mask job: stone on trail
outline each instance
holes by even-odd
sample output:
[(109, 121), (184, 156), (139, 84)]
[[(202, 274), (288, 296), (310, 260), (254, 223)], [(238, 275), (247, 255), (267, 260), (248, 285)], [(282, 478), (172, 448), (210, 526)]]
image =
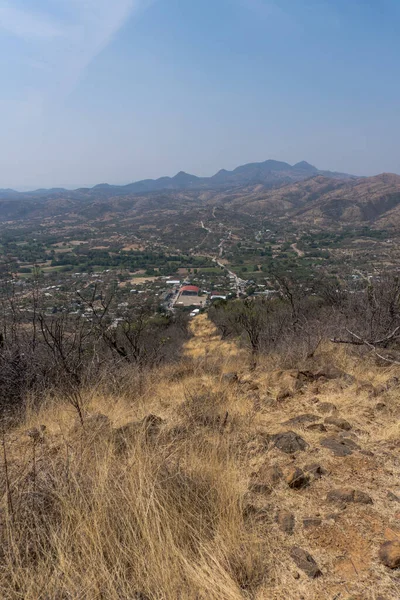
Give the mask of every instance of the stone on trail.
[(250, 492), (261, 493), (271, 493), (273, 489), (280, 481), (283, 477), (283, 474), (279, 466), (275, 465), (263, 464), (257, 472), (253, 473), (250, 481), (249, 488)]
[(303, 519), (303, 525), (305, 529), (311, 528), (312, 527), (319, 526), (322, 524), (322, 520), (321, 518), (311, 517), (307, 517)]
[(352, 429), (352, 428), (349, 422), (342, 418), (331, 416), (324, 419), (324, 423), (329, 425), (333, 425), (342, 430), (348, 431)]
[(276, 521), (282, 531), (288, 535), (292, 535), (294, 530), (295, 523), (295, 519), (294, 515), (290, 511), (284, 510), (279, 510), (276, 516)]
[(305, 474), (303, 470), (297, 467), (290, 467), (285, 475), (285, 480), (289, 487), (293, 489), (299, 489), (304, 487), (308, 485), (309, 481), (309, 476)]
[(307, 414), (302, 414), (292, 418), (282, 423), (282, 425), (300, 425), (308, 423), (312, 423), (321, 419), (317, 415), (305, 413)]
[(382, 544), (379, 551), (379, 558), (384, 565), (392, 569), (400, 568), (400, 541), (396, 540), (397, 541), (388, 541)]
[(313, 463), (309, 464), (304, 467), (304, 471), (311, 474), (314, 478), (315, 479), (320, 479), (320, 478), (328, 473), (329, 472), (320, 465), (320, 464), (316, 463)]
[(297, 546), (293, 546), (290, 552), (290, 555), (293, 560), (298, 568), (305, 572), (309, 577), (313, 579), (322, 575), (322, 573), (317, 564), (314, 558), (308, 552)]
[(298, 451), (304, 451), (308, 446), (304, 439), (293, 431), (289, 431), (285, 432), (282, 432), (271, 436), (275, 447), (282, 451), (288, 454), (293, 454)]
[(320, 441), (320, 445), (332, 451), (335, 456), (344, 457), (352, 454), (354, 450), (361, 448), (352, 440), (347, 438), (343, 438), (336, 436), (332, 436), (324, 438)]
[(327, 429), (324, 424), (320, 423), (314, 423), (307, 426), (306, 429), (311, 431), (326, 432), (327, 430)]
[(397, 496), (397, 495), (390, 491), (388, 491), (387, 496), (388, 499), (395, 502), (400, 503), (400, 497)]
[(371, 504), (373, 503), (372, 499), (367, 493), (357, 490), (350, 488), (338, 488), (327, 493), (327, 501), (334, 502), (343, 504), (348, 503)]

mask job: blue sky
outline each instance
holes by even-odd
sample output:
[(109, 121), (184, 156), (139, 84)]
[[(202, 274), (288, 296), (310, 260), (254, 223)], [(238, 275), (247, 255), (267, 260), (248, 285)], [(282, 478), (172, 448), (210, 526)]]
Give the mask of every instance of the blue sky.
[(173, 174), (182, 169), (200, 175), (210, 175), (221, 168), (231, 168), (244, 163), (272, 158), (293, 163), (304, 159), (322, 168), (368, 175), (386, 171), (400, 173), (400, 84), (399, 71), (400, 49), (400, 1), (394, 0), (171, 0), (0, 0), (0, 108), (1, 112), (0, 187), (24, 188), (91, 185), (101, 182), (124, 183), (143, 178)]

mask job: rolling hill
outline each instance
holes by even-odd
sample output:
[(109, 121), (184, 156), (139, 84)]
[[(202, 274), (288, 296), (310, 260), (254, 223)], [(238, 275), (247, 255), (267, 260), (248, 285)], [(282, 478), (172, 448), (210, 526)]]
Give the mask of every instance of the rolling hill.
[(54, 189), (23, 193), (2, 190), (0, 194), (0, 222), (34, 219), (64, 218), (69, 215), (81, 222), (90, 219), (102, 218), (107, 215), (112, 219), (114, 215), (144, 215), (149, 211), (153, 211), (156, 225), (157, 217), (167, 210), (177, 214), (211, 206), (221, 206), (233, 213), (251, 215), (255, 217), (277, 219), (300, 225), (327, 228), (356, 225), (368, 225), (376, 227), (400, 229), (400, 176), (386, 173), (372, 177), (359, 178), (349, 175), (321, 171), (304, 162), (291, 166), (285, 163), (270, 160), (241, 166), (232, 171), (220, 171), (211, 178), (201, 178), (181, 172), (174, 177), (143, 181), (123, 186), (98, 185), (92, 188), (73, 190)]

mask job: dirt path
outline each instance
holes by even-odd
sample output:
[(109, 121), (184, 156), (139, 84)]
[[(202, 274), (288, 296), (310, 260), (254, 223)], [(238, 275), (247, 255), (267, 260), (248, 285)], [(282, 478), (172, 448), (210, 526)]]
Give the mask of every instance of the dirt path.
[(296, 243), (292, 243), (294, 244), (291, 244), (291, 247), (296, 253), (300, 258), (304, 257), (305, 255), (304, 251), (303, 251), (298, 248)]

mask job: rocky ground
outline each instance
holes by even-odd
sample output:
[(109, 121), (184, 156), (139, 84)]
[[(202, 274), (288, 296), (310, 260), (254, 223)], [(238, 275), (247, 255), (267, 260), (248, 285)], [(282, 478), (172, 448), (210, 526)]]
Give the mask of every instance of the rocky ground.
[[(342, 352), (334, 354), (323, 354), (304, 370), (269, 370), (259, 366), (254, 373), (227, 372), (223, 377), (234, 391), (235, 398), (254, 403), (253, 436), (248, 442), (243, 477), (247, 484), (246, 499), (249, 518), (256, 526), (265, 527), (272, 540), (274, 560), (270, 580), (259, 598), (294, 598), (380, 600), (400, 597), (400, 523), (400, 403), (400, 381), (394, 374), (394, 370), (373, 368)], [(199, 320), (194, 328), (201, 336), (214, 334)], [(204, 346), (210, 348), (210, 341), (204, 340)], [(337, 367), (327, 359), (336, 359)]]

